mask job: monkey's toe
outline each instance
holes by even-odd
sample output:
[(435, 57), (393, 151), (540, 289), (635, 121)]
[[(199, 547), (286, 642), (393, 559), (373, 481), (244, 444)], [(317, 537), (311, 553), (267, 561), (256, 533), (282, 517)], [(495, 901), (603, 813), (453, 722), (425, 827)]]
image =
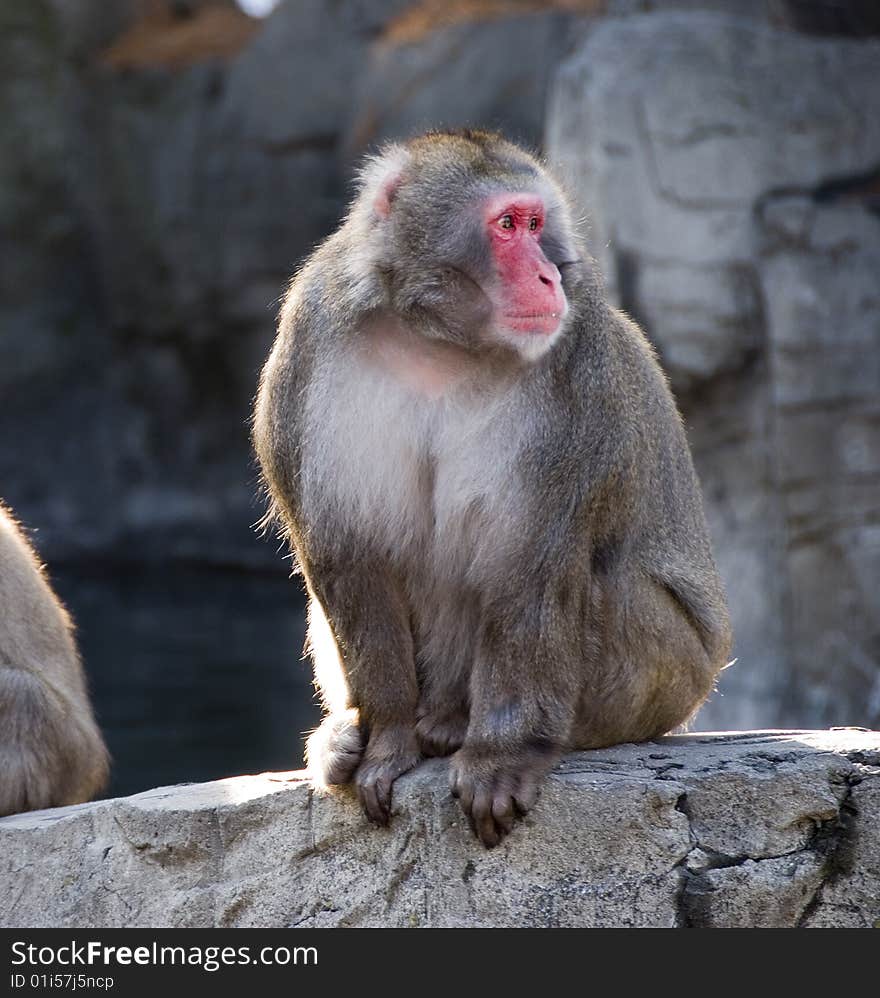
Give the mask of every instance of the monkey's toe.
[(420, 718), (416, 726), (416, 733), (422, 753), (427, 756), (449, 756), (460, 748), (464, 740), (468, 724), (467, 713), (461, 712), (442, 716), (427, 714)]
[(328, 716), (307, 740), (306, 753), (307, 767), (314, 780), (324, 785), (338, 785), (350, 782), (363, 757), (364, 743), (358, 721), (357, 710), (350, 710), (341, 714)]

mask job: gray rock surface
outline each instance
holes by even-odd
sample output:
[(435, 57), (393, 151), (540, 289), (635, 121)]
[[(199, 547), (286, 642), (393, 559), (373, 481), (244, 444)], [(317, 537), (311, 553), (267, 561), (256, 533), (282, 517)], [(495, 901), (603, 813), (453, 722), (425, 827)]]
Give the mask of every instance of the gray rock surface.
[(162, 788), (132, 797), (0, 819), (0, 924), (8, 927), (215, 926), (872, 926), (880, 917), (880, 732), (841, 729), (829, 731), (754, 732), (682, 736), (569, 756), (554, 770), (534, 810), (499, 848), (487, 852), (475, 841), (447, 787), (445, 762), (427, 762), (397, 782), (393, 820), (387, 831), (369, 826), (349, 791), (316, 792), (300, 773), (240, 777), (207, 784)]
[(719, 14), (667, 12), (600, 23), (561, 70), (551, 98), (546, 146), (590, 216), (589, 242), (619, 303), (647, 327), (680, 398), (705, 493), (719, 564), (730, 594), (739, 664), (723, 676), (722, 691), (700, 714), (700, 727), (760, 727), (781, 723), (880, 723), (880, 663), (876, 581), (880, 576), (880, 307), (876, 278), (880, 268), (880, 89), (877, 85), (880, 40), (818, 39)]
[[(880, 260), (880, 89), (876, 84), (880, 40), (842, 37), (877, 30), (878, 5), (869, 0), (831, 6), (818, 0), (564, 0), (551, 4), (444, 4), (438, 0), (290, 0), (227, 46), (223, 57), (179, 50), (173, 64), (133, 52), (132, 31), (161, 0), (6, 0), (0, 6), (0, 448), (0, 493), (32, 528), (49, 565), (100, 558), (139, 565), (150, 559), (287, 571), (273, 543), (259, 543), (251, 527), (261, 515), (246, 426), (257, 374), (273, 334), (275, 305), (296, 262), (331, 228), (342, 209), (353, 150), (430, 124), (493, 124), (538, 145), (550, 88), (547, 146), (592, 218), (592, 239), (615, 294), (654, 336), (686, 414), (722, 571), (731, 594), (739, 661), (698, 721), (704, 727), (862, 723), (880, 726), (880, 662), (876, 581), (880, 574), (880, 305), (875, 284)], [(195, 30), (208, 7), (232, 8), (232, 0), (187, 0), (181, 30)], [(400, 33), (401, 16), (420, 8), (423, 33)], [(449, 25), (425, 17), (448, 6), (468, 15)], [(554, 64), (572, 46), (577, 50), (551, 88)]]
[(568, 5), (568, 11), (548, 5), (549, 11), (530, 10), (502, 18), (475, 17), (458, 22), (415, 31), (392, 27), (369, 47), (367, 64), (355, 92), (343, 150), (350, 160), (383, 141), (408, 137), (432, 128), (478, 127), (493, 128), (528, 147), (539, 148), (543, 138), (547, 94), (556, 67), (590, 23), (590, 18), (574, 12), (579, 4)]
[(198, 0), (178, 25), (170, 14), (166, 34), (185, 32), (170, 63), (162, 58), (162, 22), (146, 31), (138, 3), (106, 4), (92, 0), (8, 0), (0, 12), (0, 390), (6, 403), (0, 416), (0, 491), (28, 524), (41, 527), (41, 553), (52, 562), (98, 556), (135, 560), (160, 558), (277, 568), (276, 545), (257, 543), (251, 526), (261, 515), (248, 436), (248, 417), (259, 371), (273, 337), (276, 305), (298, 261), (337, 223), (347, 185), (336, 154), (356, 75), (371, 37), (404, 0), (335, 3), (330, 32), (324, 0), (283, 4), (263, 23), (229, 27), (223, 57), (211, 55), (198, 22), (232, 0)]

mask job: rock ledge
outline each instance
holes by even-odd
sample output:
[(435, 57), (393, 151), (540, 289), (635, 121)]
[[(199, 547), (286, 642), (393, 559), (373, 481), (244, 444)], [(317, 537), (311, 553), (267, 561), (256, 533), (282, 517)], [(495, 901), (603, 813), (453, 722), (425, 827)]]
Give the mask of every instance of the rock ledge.
[(0, 819), (0, 924), (7, 927), (232, 926), (873, 926), (880, 920), (880, 733), (850, 728), (825, 731), (764, 731), (690, 735), (568, 756), (553, 772), (535, 809), (501, 847), (488, 853), (474, 840), (447, 788), (445, 762), (429, 761), (398, 782), (392, 826), (384, 831), (369, 826), (349, 792), (317, 793), (301, 773), (276, 773), (158, 789), (130, 797)]

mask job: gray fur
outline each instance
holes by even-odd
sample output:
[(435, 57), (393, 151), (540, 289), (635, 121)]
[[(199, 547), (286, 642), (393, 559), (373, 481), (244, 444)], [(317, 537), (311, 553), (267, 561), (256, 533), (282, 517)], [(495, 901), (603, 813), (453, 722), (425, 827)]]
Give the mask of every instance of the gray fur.
[(69, 617), (48, 583), (34, 553), (9, 512), (0, 505), (0, 815), (83, 802), (95, 795), (106, 783), (110, 760), (93, 715)]
[[(348, 220), (311, 257), (293, 281), (280, 316), (278, 337), (261, 378), (253, 436), (274, 510), (288, 534), (311, 596), (313, 658), (328, 717), (309, 745), (309, 761), (318, 776), (351, 775), (352, 765), (335, 766), (332, 731), (343, 731), (350, 764), (354, 716), (365, 748), (354, 778), (365, 809), (374, 821), (388, 821), (393, 780), (425, 754), (452, 754), (452, 786), (484, 844), (495, 845), (534, 800), (542, 777), (565, 750), (649, 739), (687, 722), (709, 693), (730, 652), (730, 631), (724, 596), (711, 554), (699, 491), (680, 417), (653, 352), (637, 326), (606, 303), (600, 279), (576, 235), (563, 196), (538, 161), (495, 136), (471, 132), (430, 135), (390, 150), (369, 164)], [(541, 246), (560, 270), (569, 308), (562, 329), (549, 346), (520, 348), (497, 324), (499, 294), (470, 205), (498, 190), (538, 192), (549, 209)], [(390, 213), (375, 210), (387, 191)]]

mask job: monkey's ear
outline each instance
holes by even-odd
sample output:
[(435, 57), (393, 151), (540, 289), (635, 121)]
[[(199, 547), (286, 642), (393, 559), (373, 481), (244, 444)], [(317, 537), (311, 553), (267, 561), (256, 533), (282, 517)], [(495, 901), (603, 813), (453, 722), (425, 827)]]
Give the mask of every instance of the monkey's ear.
[(396, 173), (385, 178), (380, 186), (373, 203), (374, 211), (382, 218), (386, 218), (390, 214), (392, 205), (402, 182), (402, 173)]
[(383, 219), (389, 216), (404, 177), (404, 172), (410, 161), (410, 154), (403, 146), (389, 146), (380, 155), (366, 162), (361, 174), (361, 197), (365, 199), (379, 218)]

